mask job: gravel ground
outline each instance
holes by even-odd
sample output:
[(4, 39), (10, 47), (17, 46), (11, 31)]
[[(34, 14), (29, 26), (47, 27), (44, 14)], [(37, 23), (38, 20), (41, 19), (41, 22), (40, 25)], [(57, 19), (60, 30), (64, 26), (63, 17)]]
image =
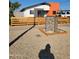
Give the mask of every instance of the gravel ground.
[[(47, 36), (39, 30), (39, 27), (42, 27), (40, 25), (38, 28), (38, 26), (37, 26), (31, 30), (23, 36), (16, 42), (11, 46), (10, 46), (9, 50), (10, 49), (9, 51), (10, 55), (10, 59), (39, 59), (38, 55), (41, 49), (45, 49), (45, 46), (49, 43), (51, 47), (51, 53), (53, 53), (55, 57), (55, 59), (71, 59), (69, 58), (70, 56), (69, 52), (70, 53), (69, 49), (70, 51), (70, 38), (69, 31), (70, 33), (69, 28), (71, 27), (67, 26), (63, 25), (64, 26), (59, 26), (59, 28), (61, 28), (67, 31), (67, 33), (63, 34), (59, 34), (51, 35)], [(23, 31), (27, 28), (25, 27), (29, 28), (26, 26), (22, 27), (24, 28), (20, 27), (13, 27), (15, 28), (11, 27), (10, 28), (10, 41), (14, 39), (15, 36), (16, 38), (18, 33), (22, 33), (22, 31)], [(15, 34), (17, 35), (14, 35)]]
[(10, 38), (9, 42), (10, 42), (15, 39), (15, 38), (26, 30), (29, 29), (32, 25), (27, 26), (29, 25), (25, 26), (10, 26), (9, 29), (9, 40)]

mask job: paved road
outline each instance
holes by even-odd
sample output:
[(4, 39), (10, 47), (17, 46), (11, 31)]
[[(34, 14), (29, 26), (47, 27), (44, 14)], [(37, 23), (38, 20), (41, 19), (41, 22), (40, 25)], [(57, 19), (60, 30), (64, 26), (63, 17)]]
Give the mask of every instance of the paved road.
[[(10, 47), (10, 59), (39, 59), (38, 55), (41, 49), (45, 49), (46, 44), (48, 44), (49, 43), (51, 47), (51, 54), (52, 52), (55, 56), (55, 59), (69, 59), (69, 51), (70, 53), (69, 48), (70, 46), (68, 45), (70, 44), (69, 39), (70, 39), (69, 36), (69, 26), (61, 26), (58, 28), (62, 28), (68, 32), (65, 34), (59, 34), (47, 36), (43, 33), (40, 31), (38, 26), (37, 26), (23, 36), (16, 42)], [(10, 32), (10, 39), (11, 41), (14, 37), (15, 36), (11, 35), (12, 34), (14, 33)], [(18, 30), (20, 29), (16, 29), (15, 32), (16, 34), (20, 32), (22, 32)], [(9, 30), (12, 31), (16, 28)]]

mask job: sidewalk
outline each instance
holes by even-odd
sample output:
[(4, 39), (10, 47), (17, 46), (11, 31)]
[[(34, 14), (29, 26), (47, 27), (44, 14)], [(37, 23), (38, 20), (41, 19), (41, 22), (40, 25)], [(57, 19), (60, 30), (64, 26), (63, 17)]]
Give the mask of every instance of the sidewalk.
[[(46, 44), (48, 44), (49, 43), (51, 47), (51, 54), (52, 52), (55, 56), (55, 59), (69, 59), (69, 52), (70, 54), (69, 47), (70, 47), (69, 44), (70, 44), (69, 39), (70, 41), (69, 34), (69, 26), (60, 26), (60, 28), (62, 28), (68, 32), (65, 34), (59, 34), (47, 36), (39, 30), (39, 28), (37, 26), (23, 36), (16, 42), (10, 47), (10, 59), (39, 59), (38, 55), (41, 49), (45, 49)], [(23, 27), (25, 28), (17, 29), (16, 27), (15, 31), (13, 28), (11, 28), (10, 33), (10, 41), (17, 35), (18, 32), (18, 34), (22, 32), (20, 31), (23, 31), (27, 28)], [(16, 34), (16, 35), (12, 35), (12, 34)], [(15, 33), (12, 33), (13, 32)]]

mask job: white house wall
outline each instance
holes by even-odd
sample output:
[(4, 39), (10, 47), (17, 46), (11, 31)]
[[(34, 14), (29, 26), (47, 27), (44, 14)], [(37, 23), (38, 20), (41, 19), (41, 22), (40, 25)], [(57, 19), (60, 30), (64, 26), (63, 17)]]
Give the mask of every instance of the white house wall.
[(47, 5), (39, 5), (41, 6), (37, 6), (32, 8), (27, 9), (22, 13), (24, 13), (24, 17), (34, 17), (34, 14), (30, 14), (30, 10), (34, 10), (34, 8), (40, 8), (45, 10), (49, 10), (49, 6)]
[(33, 8), (31, 8), (24, 11), (24, 17), (34, 17), (34, 14), (30, 14), (30, 10), (33, 10)]
[(14, 16), (17, 17), (23, 17), (24, 15), (24, 13), (22, 12), (14, 12)]

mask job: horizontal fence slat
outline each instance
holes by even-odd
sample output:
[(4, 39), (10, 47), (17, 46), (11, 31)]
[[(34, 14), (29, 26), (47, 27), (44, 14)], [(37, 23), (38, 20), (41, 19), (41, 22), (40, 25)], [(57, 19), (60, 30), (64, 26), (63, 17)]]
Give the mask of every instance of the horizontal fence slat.
[[(33, 25), (34, 23), (34, 17), (11, 17), (11, 23), (12, 27), (14, 24), (15, 26), (20, 25)], [(35, 24), (39, 24), (40, 25), (45, 24), (45, 18), (43, 17), (35, 17)], [(60, 24), (69, 23), (71, 21), (67, 18), (58, 18), (58, 23)]]

